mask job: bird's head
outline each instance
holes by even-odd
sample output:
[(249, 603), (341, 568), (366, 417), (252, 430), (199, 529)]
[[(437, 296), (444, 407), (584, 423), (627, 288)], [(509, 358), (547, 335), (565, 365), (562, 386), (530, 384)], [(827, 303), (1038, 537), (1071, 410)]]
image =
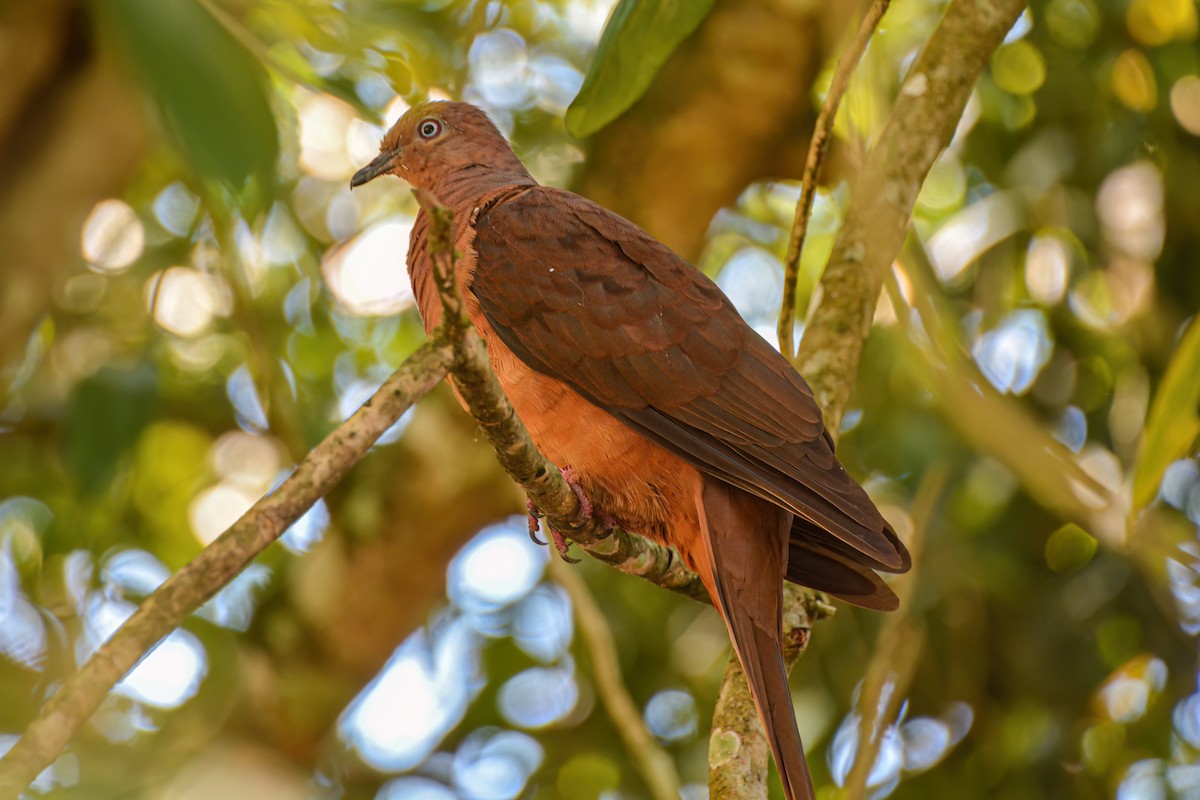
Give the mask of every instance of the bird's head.
[(467, 102), (430, 101), (413, 106), (396, 122), (383, 138), (378, 156), (351, 178), (351, 187), (358, 187), (384, 174), (394, 174), (416, 187), (437, 191), (448, 179), (452, 181), (466, 172), (485, 174), (510, 173), (528, 177), (527, 173), (505, 139), (483, 111)]

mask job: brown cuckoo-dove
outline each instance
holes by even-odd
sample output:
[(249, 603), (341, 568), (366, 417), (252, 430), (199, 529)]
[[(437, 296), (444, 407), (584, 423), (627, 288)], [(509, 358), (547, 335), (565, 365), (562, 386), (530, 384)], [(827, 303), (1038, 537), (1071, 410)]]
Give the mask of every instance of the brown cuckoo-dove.
[[(698, 573), (724, 619), (747, 678), (789, 800), (813, 796), (781, 653), (781, 587), (785, 578), (868, 608), (892, 610), (898, 601), (874, 571), (902, 572), (910, 566), (909, 554), (868, 497), (837, 460), (811, 390), (785, 359), (747, 325), (713, 281), (634, 224), (574, 193), (537, 184), (484, 112), (466, 103), (432, 102), (412, 107), (385, 135), (379, 156), (354, 176), (352, 187), (389, 173), (430, 192), (455, 212), (458, 271), (469, 315), (481, 334), (498, 379), (540, 450), (569, 473), (578, 486), (621, 527), (670, 546)], [(427, 252), (428, 222), (422, 212), (413, 231), (407, 260), (415, 296), (427, 331), (436, 327), (442, 315)]]

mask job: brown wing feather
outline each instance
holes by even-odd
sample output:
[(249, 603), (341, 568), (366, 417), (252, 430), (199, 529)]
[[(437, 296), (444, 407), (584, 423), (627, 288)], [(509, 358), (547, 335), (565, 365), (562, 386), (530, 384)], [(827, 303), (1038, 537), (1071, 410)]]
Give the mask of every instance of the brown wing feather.
[(786, 577), (793, 582), (826, 592), (860, 607), (886, 611), (895, 610), (899, 605), (898, 598), (870, 567), (863, 565), (861, 555), (850, 550), (840, 541), (831, 539), (825, 532), (806, 520), (796, 518), (791, 529)]
[(470, 288), (502, 341), (533, 369), (563, 381), (592, 402), (707, 473), (789, 509), (835, 537), (830, 548), (874, 568), (901, 571), (909, 566), (909, 556), (865, 493), (835, 458), (811, 391), (794, 369), (745, 323), (715, 283), (636, 226), (581, 197), (564, 191), (539, 186), (481, 211), (475, 223), (477, 268)]

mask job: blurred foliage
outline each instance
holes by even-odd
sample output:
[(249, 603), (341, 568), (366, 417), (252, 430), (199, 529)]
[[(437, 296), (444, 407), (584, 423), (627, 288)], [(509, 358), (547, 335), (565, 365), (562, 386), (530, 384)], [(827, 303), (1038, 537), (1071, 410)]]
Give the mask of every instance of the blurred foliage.
[[(266, 74), (261, 63), (244, 50), (199, 3), (188, 0), (167, 4), (143, 0), (114, 0), (96, 3), (97, 22), (113, 40), (114, 47), (129, 58), (131, 70), (143, 79), (177, 145), (199, 174), (240, 190), (252, 177), (262, 184), (270, 180), (279, 151), (277, 127), (266, 92)], [(236, 125), (237, 135), (230, 135), (230, 124)]]
[(584, 138), (594, 133), (625, 111), (644, 93), (659, 69), (679, 43), (694, 31), (712, 7), (713, 0), (686, 0), (682, 2), (645, 3), (634, 0), (621, 0), (614, 9), (597, 46), (595, 55), (578, 95), (567, 110), (565, 120), (568, 131), (577, 138)]
[(1200, 327), (1193, 319), (1165, 371), (1147, 419), (1146, 429), (1140, 442), (1133, 488), (1135, 509), (1143, 508), (1154, 500), (1166, 469), (1173, 463), (1195, 452), (1197, 437), (1200, 433)]
[[(116, 60), (154, 131), (144, 158), (117, 195), (88, 199), (71, 261), (46, 276), (50, 304), (0, 381), (0, 747), (9, 742), (59, 682), (143, 597), (263, 494), (415, 348), (422, 335), (401, 265), (416, 207), (399, 183), (379, 181), (350, 194), (347, 178), (373, 155), (385, 124), (425, 97), (461, 97), (485, 106), (542, 181), (567, 186), (587, 153), (566, 131), (595, 132), (637, 98), (691, 27), (712, 23), (705, 3), (622, 3), (603, 37), (609, 2), (577, 0), (174, 0), (48, 0), (0, 8), (47, 14), (21, 42), (54, 41), (27, 63), (43, 80), (0, 86), (0, 196), (20, 162), (56, 165), (81, 186), (105, 151), (32, 154), (56, 145), (53, 110), (76, 82)], [(924, 532), (920, 576), (907, 609), (923, 632), (898, 721), (888, 729), (869, 780), (875, 796), (922, 798), (1200, 797), (1200, 708), (1195, 657), (1200, 624), (1200, 464), (1196, 459), (1200, 218), (1200, 48), (1193, 0), (1038, 0), (993, 56), (954, 141), (924, 184), (908, 245), (878, 311), (838, 451), (903, 531), (927, 471), (950, 476)], [(397, 426), (340, 488), (138, 667), (32, 793), (54, 797), (612, 798), (648, 796), (596, 694), (564, 593), (542, 575), (547, 553), (526, 542), (519, 500), (446, 392), (437, 392)], [(689, 799), (703, 796), (708, 722), (728, 643), (713, 611), (588, 562), (579, 566), (609, 619), (630, 693), (677, 764)], [(880, 617), (844, 608), (818, 628), (794, 679), (796, 705), (822, 797), (834, 798), (854, 759), (857, 688), (874, 656)], [(796, 183), (765, 179), (713, 218), (700, 260), (757, 329), (772, 337)], [(834, 129), (851, 171), (879, 131), (915, 53), (937, 22), (943, 2), (894, 3), (853, 82)], [(839, 183), (819, 194), (801, 267), (800, 319), (853, 192)], [(755, 80), (736, 61), (712, 52), (723, 80)], [(796, 94), (821, 102), (833, 65)], [(662, 126), (696, 122), (664, 105)], [(687, 204), (689, 187), (654, 187)]]

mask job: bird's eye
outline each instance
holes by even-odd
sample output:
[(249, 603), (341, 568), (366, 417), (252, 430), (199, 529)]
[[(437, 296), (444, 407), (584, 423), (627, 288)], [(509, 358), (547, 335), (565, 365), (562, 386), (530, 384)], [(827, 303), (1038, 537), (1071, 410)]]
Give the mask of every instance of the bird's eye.
[(441, 133), (442, 129), (442, 124), (437, 120), (432, 118), (428, 118), (421, 121), (417, 126), (418, 134), (425, 139), (432, 139)]

